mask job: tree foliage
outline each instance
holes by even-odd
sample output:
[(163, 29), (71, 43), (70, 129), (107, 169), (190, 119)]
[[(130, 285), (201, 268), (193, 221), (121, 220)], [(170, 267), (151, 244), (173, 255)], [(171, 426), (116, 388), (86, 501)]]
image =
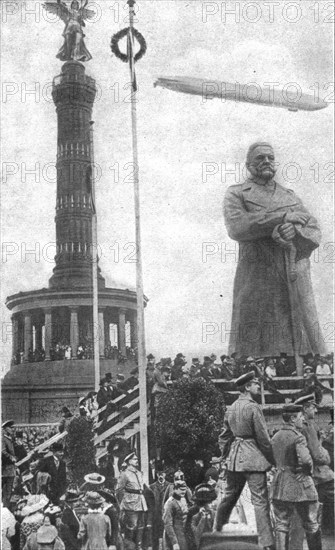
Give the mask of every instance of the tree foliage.
[(156, 421), (156, 445), (161, 448), (162, 458), (168, 463), (176, 465), (182, 461), (190, 463), (197, 459), (201, 459), (207, 462), (209, 458), (218, 452), (218, 437), (222, 427), (225, 408), (223, 395), (213, 384), (201, 378), (194, 379), (181, 379), (161, 398), (157, 412)]
[(78, 485), (82, 485), (84, 476), (96, 470), (95, 459), (94, 437), (93, 426), (92, 422), (83, 417), (79, 417), (75, 416), (70, 422), (67, 430), (68, 434), (66, 440), (66, 444), (69, 461), (70, 473), (73, 482)]

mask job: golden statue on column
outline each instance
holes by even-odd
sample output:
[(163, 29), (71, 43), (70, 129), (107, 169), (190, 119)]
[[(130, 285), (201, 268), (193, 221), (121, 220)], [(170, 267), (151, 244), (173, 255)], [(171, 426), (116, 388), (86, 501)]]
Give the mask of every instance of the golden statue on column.
[(85, 8), (89, 0), (73, 0), (69, 7), (62, 0), (57, 0), (57, 2), (46, 2), (43, 7), (50, 13), (58, 15), (65, 24), (65, 28), (63, 33), (64, 41), (63, 45), (60, 49), (56, 57), (63, 61), (88, 61), (93, 58), (85, 45), (83, 27), (85, 27), (85, 20), (89, 20), (95, 18), (95, 11)]

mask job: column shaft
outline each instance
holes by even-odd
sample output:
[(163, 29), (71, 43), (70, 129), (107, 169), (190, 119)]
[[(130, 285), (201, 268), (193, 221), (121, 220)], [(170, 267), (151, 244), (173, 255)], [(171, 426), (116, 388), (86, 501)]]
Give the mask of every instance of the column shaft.
[(105, 341), (105, 335), (104, 316), (104, 312), (103, 310), (99, 310), (98, 314), (99, 330), (99, 353), (100, 357), (104, 357)]
[(24, 318), (24, 361), (28, 363), (29, 350), (32, 349), (32, 327), (31, 316), (32, 315), (26, 314)]
[(17, 352), (19, 351), (18, 330), (19, 332), (19, 322), (17, 317), (13, 315), (12, 318), (12, 359), (15, 360)]
[(70, 343), (72, 350), (72, 358), (76, 358), (77, 351), (79, 344), (79, 333), (78, 314), (78, 310), (77, 308), (73, 308), (72, 310), (71, 308), (70, 327)]
[(118, 332), (118, 347), (124, 357), (126, 354), (126, 335), (125, 331), (126, 315), (126, 310), (124, 309), (119, 309), (119, 313)]
[(50, 350), (52, 343), (52, 317), (51, 310), (45, 310), (45, 360), (49, 360), (51, 359), (50, 354)]
[(133, 349), (137, 348), (138, 344), (138, 340), (137, 321), (137, 313), (134, 311), (131, 316), (130, 330), (131, 346)]

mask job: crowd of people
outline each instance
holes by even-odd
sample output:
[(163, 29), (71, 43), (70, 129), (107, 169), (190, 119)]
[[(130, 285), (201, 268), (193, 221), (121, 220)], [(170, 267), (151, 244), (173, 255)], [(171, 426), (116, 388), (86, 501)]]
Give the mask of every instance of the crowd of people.
[[(50, 361), (76, 359), (93, 359), (94, 355), (93, 347), (91, 343), (80, 343), (75, 351), (68, 342), (61, 341), (63, 342), (54, 342), (50, 349)], [(137, 350), (129, 346), (126, 346), (125, 355), (117, 346), (105, 345), (104, 356), (107, 359), (117, 360), (118, 364), (124, 364), (128, 360), (137, 361)], [(29, 347), (27, 362), (32, 363), (45, 361), (45, 350), (42, 346), (34, 349)], [(17, 365), (24, 363), (24, 354), (23, 350), (17, 350), (13, 358), (13, 364)]]
[[(156, 365), (169, 369), (171, 380), (176, 380), (184, 376), (195, 377), (200, 376), (206, 379), (216, 379), (233, 380), (249, 371), (254, 370), (261, 375), (265, 374), (268, 378), (272, 379), (278, 377), (289, 377), (297, 375), (295, 362), (293, 357), (289, 357), (283, 352), (277, 357), (268, 358), (239, 357), (234, 353), (230, 356), (226, 355), (220, 355), (220, 362), (216, 355), (204, 356), (202, 363), (197, 357), (192, 359), (190, 365), (183, 353), (178, 353), (173, 361), (170, 357), (161, 359)], [(325, 357), (309, 354), (303, 357), (303, 362), (304, 374), (311, 372), (320, 376), (331, 376), (333, 373), (333, 354), (329, 354)], [(155, 365), (155, 358), (151, 353), (147, 357), (149, 366)]]
[[(240, 376), (252, 371), (256, 372), (257, 376), (263, 383), (265, 389), (280, 396), (284, 403), (284, 398), (277, 386), (276, 381), (277, 377), (292, 377), (297, 374), (294, 361), (283, 352), (278, 358), (262, 358), (256, 359), (250, 356), (237, 358), (235, 354), (231, 356), (222, 355), (218, 363), (216, 354), (205, 356), (201, 364), (199, 358), (192, 358), (190, 366), (183, 353), (178, 353), (173, 361), (169, 358), (162, 358), (157, 363), (153, 354), (147, 355), (147, 393), (153, 397), (154, 407), (158, 406), (160, 398), (168, 391), (169, 383), (185, 378), (187, 379), (202, 378), (207, 381), (214, 380), (221, 380), (233, 382)], [(308, 355), (304, 357), (304, 364), (303, 368), (304, 376), (303, 388), (297, 392), (297, 396), (308, 394), (312, 392), (316, 393), (317, 402), (321, 403), (324, 393), (332, 395), (332, 390), (328, 380), (319, 379), (320, 376), (333, 376), (333, 353), (326, 357)]]
[[(25, 458), (26, 445), (21, 431), (14, 434), (14, 421), (8, 421), (3, 424), (2, 457), (2, 526), (3, 548), (10, 550), (50, 550), (44, 543), (54, 550), (146, 550), (199, 550), (204, 534), (213, 532), (225, 534), (225, 526), (255, 529), (261, 547), (267, 550), (274, 550), (274, 537), (276, 541), (276, 550), (287, 550), (289, 533), (293, 522), (297, 539), (295, 549), (299, 549), (299, 534), (303, 536), (305, 531), (309, 550), (322, 550), (321, 526), (322, 504), (334, 505), (334, 489), (333, 457), (329, 454), (333, 446), (333, 423), (329, 424), (328, 432), (320, 435), (314, 418), (317, 407), (314, 394), (302, 397), (283, 408), (283, 426), (270, 438), (260, 405), (254, 400), (261, 388), (255, 371), (249, 371), (234, 381), (241, 395), (227, 410), (223, 428), (218, 441), (222, 456), (213, 456), (208, 465), (199, 459), (197, 479), (187, 479), (180, 467), (172, 469), (160, 461), (151, 460), (149, 471), (149, 484), (145, 484), (139, 466), (138, 458), (123, 439), (119, 438), (109, 445), (107, 459), (96, 465), (96, 470), (86, 475), (79, 486), (69, 482), (66, 443), (56, 442), (50, 447), (30, 455), (28, 460), (17, 467), (17, 463)], [(73, 415), (65, 406), (59, 431), (63, 431)], [(84, 396), (85, 407), (90, 396)]]

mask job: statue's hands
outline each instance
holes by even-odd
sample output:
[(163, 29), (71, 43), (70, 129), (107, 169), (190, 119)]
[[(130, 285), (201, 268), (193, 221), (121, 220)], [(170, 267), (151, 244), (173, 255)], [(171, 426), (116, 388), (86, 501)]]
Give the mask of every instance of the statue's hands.
[(285, 219), (285, 223), (298, 224), (305, 225), (310, 217), (307, 214), (295, 212), (288, 212), (285, 216), (284, 221)]
[(278, 229), (278, 231), (282, 239), (286, 241), (290, 241), (294, 239), (296, 232), (295, 228), (293, 224), (294, 223), (283, 223)]

